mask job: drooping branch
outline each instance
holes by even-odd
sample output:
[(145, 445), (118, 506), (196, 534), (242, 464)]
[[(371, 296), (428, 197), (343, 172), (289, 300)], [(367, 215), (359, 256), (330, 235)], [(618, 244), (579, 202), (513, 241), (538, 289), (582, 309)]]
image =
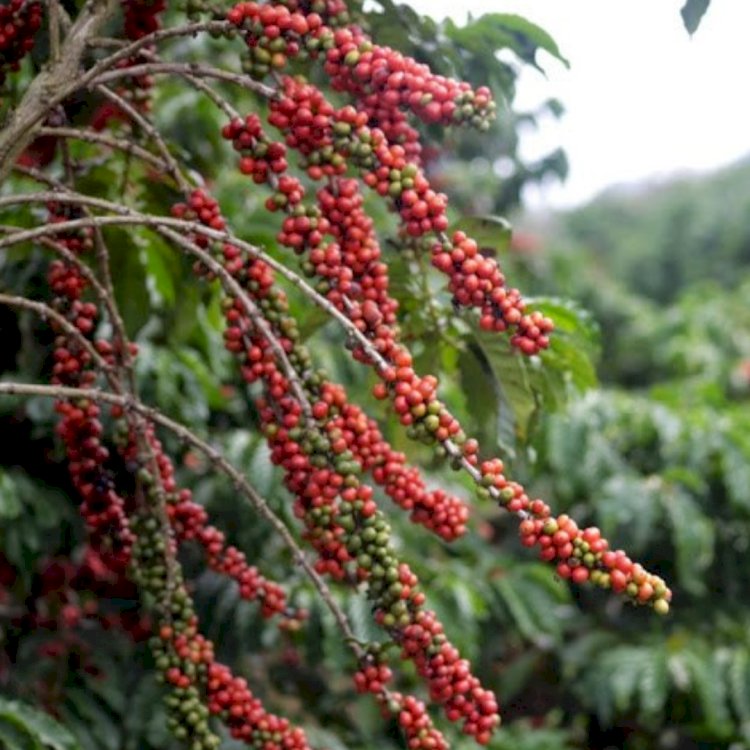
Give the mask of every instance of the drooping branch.
[(91, 81), (89, 85), (105, 84), (115, 80), (134, 76), (171, 74), (184, 77), (209, 78), (232, 84), (267, 98), (273, 98), (279, 94), (275, 88), (260, 83), (248, 75), (235, 73), (204, 64), (192, 63), (148, 62), (122, 68), (112, 69), (101, 74)]
[(57, 326), (68, 336), (75, 340), (87, 353), (98, 370), (102, 372), (116, 391), (118, 383), (117, 376), (113, 367), (105, 361), (88, 340), (82, 335), (81, 331), (74, 326), (63, 316), (51, 307), (43, 303), (14, 295), (0, 294), (0, 305), (5, 305), (14, 308), (26, 310), (35, 313), (44, 321), (51, 321)]
[(80, 65), (89, 40), (95, 36), (106, 21), (113, 16), (117, 6), (116, 0), (88, 0), (78, 15), (59, 52), (59, 58), (38, 74), (30, 84), (17, 107), (11, 112), (7, 123), (0, 133), (0, 186), (4, 182), (18, 157), (36, 136), (39, 125), (47, 113), (70, 93), (71, 83), (80, 80)]
[(89, 129), (66, 127), (41, 127), (38, 132), (39, 136), (79, 140), (103, 146), (130, 154), (144, 161), (157, 170), (168, 171), (167, 163), (146, 149), (131, 141)]
[(174, 180), (182, 192), (190, 190), (190, 183), (183, 173), (157, 129), (149, 120), (144, 117), (124, 98), (104, 85), (95, 86), (96, 91), (112, 102), (120, 109), (135, 123), (139, 126), (148, 137), (152, 139), (163, 160), (167, 166), (167, 172)]

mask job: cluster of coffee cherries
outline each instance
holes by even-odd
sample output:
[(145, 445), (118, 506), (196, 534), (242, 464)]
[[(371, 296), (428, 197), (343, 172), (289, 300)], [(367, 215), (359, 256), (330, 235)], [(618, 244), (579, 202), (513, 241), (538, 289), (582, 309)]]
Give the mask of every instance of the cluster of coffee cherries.
[(504, 277), (494, 259), (482, 255), (476, 241), (457, 230), (449, 240), (434, 243), (432, 250), (432, 264), (450, 278), (449, 288), (457, 305), (480, 308), (480, 327), (488, 331), (504, 331), (510, 328), (516, 328), (510, 342), (527, 355), (535, 354), (549, 346), (549, 334), (554, 326), (553, 322), (538, 312), (524, 313), (525, 305), (517, 289), (506, 287)]
[(302, 79), (285, 76), (282, 80), (278, 97), (270, 102), (268, 122), (283, 133), (288, 147), (297, 151), (303, 158), (302, 166), (307, 168), (308, 175), (317, 181), (324, 176), (342, 175), (346, 170), (346, 160), (334, 147), (334, 135), (331, 125), (335, 109), (316, 86), (306, 83)]
[[(165, 701), (170, 713), (170, 725), (176, 737), (191, 742), (191, 747), (208, 750), (218, 747), (219, 739), (211, 730), (208, 721), (209, 714), (222, 718), (233, 736), (263, 750), (308, 750), (304, 735), (286, 721), (266, 712), (250, 690), (225, 692), (235, 683), (245, 681), (235, 677), (227, 667), (215, 661), (213, 644), (199, 632), (197, 618), (179, 566), (174, 561), (177, 542), (195, 539), (204, 547), (210, 567), (237, 580), (242, 597), (261, 600), (265, 617), (278, 613), (284, 602), (284, 594), (280, 587), (260, 577), (256, 570), (248, 566), (243, 554), (224, 542), (223, 535), (212, 527), (200, 523), (205, 517), (186, 490), (178, 490), (172, 464), (149, 424), (145, 430), (152, 461), (144, 454), (134, 431), (126, 427), (126, 439), (120, 441), (122, 456), (127, 465), (140, 465), (137, 478), (149, 502), (134, 512), (131, 570), (135, 581), (154, 611), (158, 633), (149, 640), (156, 665), (165, 680), (172, 688)], [(157, 504), (166, 499), (166, 518), (162, 521), (148, 509)], [(159, 475), (154, 476), (149, 468), (155, 460)], [(218, 675), (225, 675), (225, 684), (217, 684)], [(270, 735), (268, 726), (277, 728)]]
[(198, 621), (179, 566), (175, 562), (176, 544), (173, 536), (169, 535), (157, 515), (149, 511), (146, 503), (157, 505), (160, 501), (158, 478), (142, 465), (136, 479), (146, 501), (131, 515), (134, 538), (131, 550), (130, 570), (143, 602), (153, 613), (156, 632), (149, 640), (149, 645), (160, 680), (168, 684), (170, 689), (163, 698), (168, 712), (168, 725), (175, 736), (197, 750), (216, 750), (221, 742), (209, 725), (209, 710), (203, 697), (201, 688), (206, 682), (208, 657), (213, 655), (212, 645), (206, 643), (197, 630)]
[(42, 4), (35, 0), (11, 0), (0, 7), (0, 86), (4, 84), (8, 72), (14, 72), (19, 69), (21, 61), (33, 48), (37, 31), (42, 27)]
[(468, 507), (460, 498), (447, 494), (442, 489), (428, 490), (418, 470), (407, 464), (405, 455), (393, 449), (382, 436), (375, 420), (371, 419), (357, 406), (347, 402), (343, 388), (326, 383), (321, 392), (321, 400), (313, 406), (313, 412), (316, 417), (328, 416), (330, 412), (337, 415), (330, 421), (332, 437), (344, 443), (364, 470), (370, 473), (375, 482), (383, 487), (387, 495), (399, 506), (409, 511), (411, 520), (424, 526), (447, 541), (451, 541), (465, 534), (469, 513)]
[[(325, 291), (333, 303), (344, 309), (343, 295), (364, 300), (360, 309), (364, 330), (379, 330), (384, 353), (390, 354), (394, 342), (392, 328), (395, 321), (396, 303), (387, 295), (387, 267), (380, 260), (380, 250), (375, 239), (372, 222), (362, 209), (362, 199), (354, 179), (336, 179), (331, 187), (322, 188), (318, 194), (320, 208), (311, 210), (289, 206), (279, 239), (297, 252), (309, 249), (308, 262), (313, 273), (328, 281)], [(349, 448), (359, 462), (400, 506), (410, 511), (413, 519), (449, 541), (465, 533), (468, 509), (461, 499), (439, 490), (427, 491), (418, 471), (407, 465), (403, 454), (394, 451), (382, 437), (374, 421), (366, 419), (362, 411), (347, 402), (344, 390), (327, 383), (319, 395), (320, 401), (313, 406), (323, 416), (332, 406), (360, 429), (360, 436), (347, 429)], [(216, 202), (201, 191), (195, 191), (186, 204), (180, 204), (175, 211), (179, 216), (199, 218), (201, 222), (215, 227), (222, 225)], [(238, 148), (251, 144), (266, 144), (267, 140), (256, 118), (250, 117), (242, 123), (236, 122), (225, 128), (225, 135), (234, 139)], [(225, 338), (231, 351), (244, 352), (241, 309), (233, 309), (229, 318)], [(412, 383), (414, 392), (409, 408), (420, 414), (421, 394), (432, 395), (437, 384), (433, 377)], [(224, 266), (231, 274), (241, 276), (243, 261), (236, 247), (225, 245), (221, 255)], [(268, 374), (261, 365), (262, 340), (252, 344), (259, 378)], [(457, 433), (454, 422), (437, 418), (439, 427)], [(339, 242), (323, 245), (324, 233), (330, 233)], [(425, 413), (429, 426), (435, 419)], [(329, 549), (329, 557), (336, 558)]]
[(479, 744), (488, 744), (494, 730), (500, 723), (496, 698), (492, 692), (483, 688), (476, 677), (472, 675), (470, 665), (448, 641), (443, 632), (443, 628), (433, 612), (423, 610), (402, 633), (402, 652), (414, 660), (418, 670), (428, 681), (432, 699), (443, 704), (448, 718), (452, 721), (464, 720), (463, 732), (474, 737)]
[[(318, 289), (364, 331), (374, 331), (380, 351), (387, 356), (393, 353), (397, 303), (388, 296), (387, 266), (382, 263), (372, 221), (363, 210), (363, 202), (356, 180), (333, 177), (330, 173), (331, 183), (318, 191), (318, 207), (288, 206), (279, 240), (299, 254), (309, 251), (303, 268), (307, 274), (321, 279)], [(468, 510), (461, 500), (440, 491), (427, 492), (417, 470), (406, 466), (404, 457), (390, 448), (376, 429), (371, 428), (358, 441), (376, 447), (358, 455), (354, 440), (349, 447), (366, 470), (372, 470), (375, 478), (398, 504), (412, 511), (412, 518), (448, 540), (464, 534)], [(309, 155), (323, 142), (328, 147), (328, 137), (321, 121), (316, 124), (315, 119), (333, 111), (320, 104), (316, 89), (296, 79), (284, 79), (285, 97), (272, 109), (271, 118), (287, 134), (287, 141)], [(433, 395), (438, 382), (433, 378), (416, 381), (412, 372), (410, 405), (398, 394), (397, 408), (405, 419), (418, 415), (426, 418), (427, 426), (437, 421), (435, 430), (457, 434), (455, 421), (426, 413), (423, 401)], [(232, 138), (237, 150), (265, 148), (269, 142), (255, 115), (243, 121), (235, 121), (224, 128), (225, 137)], [(337, 242), (324, 244), (325, 234), (330, 234)], [(389, 472), (377, 468), (377, 462), (387, 463)], [(240, 330), (226, 334), (236, 340), (240, 337)], [(327, 410), (324, 400), (316, 407)], [(334, 398), (332, 389), (323, 397)], [(252, 168), (257, 169), (258, 160), (253, 160)], [(201, 222), (209, 217), (204, 210)], [(302, 120), (293, 123), (300, 112)], [(262, 173), (264, 179), (268, 172), (264, 166)], [(342, 396), (336, 395), (340, 408)]]
[(451, 721), (463, 721), (463, 733), (473, 737), (479, 744), (487, 744), (500, 721), (497, 702), (493, 693), (483, 688), (471, 671), (469, 663), (460, 657), (456, 648), (449, 642), (435, 613), (425, 608), (425, 594), (420, 590), (418, 579), (406, 563), (400, 562), (390, 542), (390, 528), (380, 511), (367, 516), (358, 511), (356, 502), (348, 502), (342, 493), (342, 504), (339, 514), (339, 524), (345, 529), (347, 549), (355, 559), (361, 574), (366, 573), (369, 586), (368, 595), (373, 603), (376, 622), (386, 629), (394, 640), (401, 645), (403, 658), (411, 660), (429, 687), (431, 700), (443, 707), (446, 717)]
[[(341, 174), (350, 158), (363, 172), (363, 181), (388, 200), (401, 217), (405, 234), (414, 238), (438, 237), (432, 241), (433, 264), (449, 277), (455, 305), (479, 308), (481, 328), (498, 332), (512, 329), (511, 344), (527, 355), (535, 354), (549, 345), (549, 334), (553, 327), (552, 321), (538, 312), (527, 314), (518, 290), (506, 287), (504, 278), (495, 259), (482, 255), (475, 241), (459, 231), (450, 239), (443, 234), (448, 225), (446, 196), (434, 190), (406, 146), (392, 141), (381, 128), (369, 128), (367, 114), (350, 105), (335, 111), (317, 87), (297, 78), (284, 77), (279, 98), (271, 104), (270, 123), (285, 133), (286, 145), (302, 154), (309, 175), (314, 179)], [(339, 262), (339, 247), (321, 247), (309, 242), (311, 231), (319, 244), (326, 230), (341, 224), (334, 220), (322, 228), (317, 225), (319, 215), (308, 208), (299, 212), (299, 230), (289, 222), (280, 240), (290, 242), (297, 253), (310, 250), (308, 274), (322, 277), (321, 292), (349, 293), (352, 266)], [(357, 202), (358, 189), (352, 180), (334, 182), (338, 189), (318, 192), (318, 202), (321, 207), (330, 206), (339, 193), (348, 191), (353, 201), (341, 200), (344, 206)], [(369, 223), (357, 236), (367, 252), (379, 252), (371, 227)], [(387, 297), (387, 268), (382, 266), (380, 299), (386, 312), (390, 306)], [(308, 225), (307, 220), (316, 224), (307, 236), (304, 230)], [(377, 319), (377, 309), (369, 305), (373, 319)], [(341, 299), (332, 301), (341, 309)]]
[[(464, 731), (483, 742), (488, 742), (491, 729), (499, 723), (496, 702), (464, 668), (466, 662), (452, 663), (455, 650), (446, 638), (433, 612), (424, 609), (425, 598), (410, 567), (399, 561), (391, 542), (389, 525), (375, 503), (373, 489), (361, 481), (364, 468), (348, 445), (339, 415), (346, 405), (344, 391), (318, 378), (307, 383), (307, 387), (318, 395), (307, 416), (269, 345), (238, 300), (230, 299), (225, 307), (228, 325), (225, 339), (227, 346), (242, 362), (242, 373), (248, 382), (263, 382), (265, 394), (255, 401), (261, 423), (271, 449), (271, 461), (284, 469), (284, 484), (295, 497), (294, 514), (306, 523), (305, 537), (318, 553), (317, 570), (340, 580), (350, 575), (367, 583), (367, 596), (372, 601), (377, 622), (399, 643), (404, 643), (410, 630), (424, 620), (435, 625), (430, 639), (419, 640), (417, 648), (404, 649), (404, 656), (413, 660), (430, 686), (433, 699), (445, 706), (448, 717), (464, 721)], [(282, 294), (267, 288), (262, 296), (247, 283), (251, 275), (238, 267), (233, 274), (262, 309), (284, 348), (296, 362), (309, 362), (309, 354), (304, 351)], [(214, 215), (209, 210), (200, 219), (209, 221)], [(246, 257), (246, 266), (260, 262)]]
[(376, 45), (356, 25), (334, 31), (334, 47), (327, 52), (325, 66), (334, 89), (347, 92), (357, 97), (376, 94), (388, 108), (408, 110), (427, 123), (467, 124), (485, 131), (495, 115), (495, 104), (488, 88), (483, 87), (474, 91), (469, 84), (435, 74), (425, 65), (388, 47)]
[(390, 48), (374, 44), (359, 26), (351, 24), (334, 29), (327, 26), (320, 14), (311, 9), (292, 10), (286, 5), (263, 6), (253, 2), (242, 2), (234, 6), (226, 15), (228, 21), (242, 30), (251, 54), (249, 72), (262, 76), (274, 69), (285, 68), (288, 57), (295, 57), (302, 51), (315, 56), (325, 50), (325, 69), (335, 90), (344, 91), (360, 99), (376, 94), (390, 110), (407, 109), (426, 122), (449, 124), (466, 124), (485, 130), (495, 115), (495, 104), (488, 89), (483, 87), (474, 91), (469, 84), (434, 74), (427, 66)]
[[(284, 468), (286, 487), (297, 495), (295, 510), (307, 521), (311, 543), (322, 553), (320, 570), (340, 578), (352, 564), (357, 579), (368, 581), (367, 593), (374, 606), (376, 621), (399, 643), (407, 643), (412, 628), (424, 619), (436, 623), (434, 638), (418, 641), (418, 648), (403, 649), (404, 657), (413, 660), (430, 687), (433, 699), (446, 707), (446, 715), (452, 720), (464, 719), (464, 731), (482, 742), (487, 742), (492, 728), (498, 724), (497, 707), (492, 711), (491, 693), (481, 688), (475, 678), (463, 674), (464, 661), (460, 671), (454, 674), (453, 665), (443, 657), (432, 659), (437, 647), (447, 646), (454, 653), (433, 613), (424, 609), (425, 595), (418, 587), (417, 578), (405, 563), (400, 562), (390, 542), (390, 527), (374, 502), (371, 488), (360, 481), (361, 467), (347, 447), (338, 429), (322, 422), (318, 427), (299, 428), (299, 412), (295, 427), (286, 430), (275, 422), (279, 412), (266, 402), (260, 416), (274, 445), (271, 458)], [(454, 692), (445, 691), (446, 679)]]
[(657, 614), (668, 614), (672, 593), (660, 577), (647, 571), (639, 564), (635, 563), (622, 551), (611, 551), (608, 542), (597, 527), (580, 529), (574, 520), (565, 514), (554, 517), (549, 506), (540, 499), (531, 500), (520, 484), (505, 478), (503, 463), (498, 458), (479, 463), (483, 493), (489, 497), (491, 492), (506, 509), (523, 517), (520, 526), (521, 543), (527, 547), (539, 547), (541, 560), (556, 564), (558, 574), (563, 578), (581, 584), (589, 581), (595, 585), (624, 595), (634, 603), (652, 607)]
[(232, 7), (225, 16), (229, 22), (243, 31), (248, 51), (248, 57), (243, 60), (243, 69), (254, 77), (263, 78), (273, 70), (279, 70), (286, 66), (289, 58), (294, 58), (303, 53), (315, 56), (331, 44), (331, 33), (318, 13), (294, 11), (282, 4), (267, 5), (254, 2), (241, 2)]
[(397, 717), (398, 723), (404, 734), (407, 747), (411, 750), (448, 750), (449, 746), (444, 736), (433, 725), (424, 703), (413, 696), (389, 690), (386, 687), (392, 678), (392, 671), (376, 657), (371, 654), (366, 655), (365, 662), (354, 676), (355, 685), (358, 692), (373, 694), (381, 707), (384, 717), (393, 716)]
[[(109, 450), (102, 442), (104, 430), (100, 406), (86, 399), (58, 400), (54, 406), (60, 417), (57, 431), (65, 445), (71, 479), (82, 500), (80, 511), (88, 527), (92, 541), (96, 544), (102, 539), (112, 539), (119, 554), (127, 555), (132, 541), (124, 501), (115, 490), (110, 477), (102, 471), (102, 465), (109, 459)], [(112, 361), (112, 345), (105, 341), (95, 341), (94, 335), (98, 319), (98, 309), (95, 304), (83, 301), (82, 297), (89, 284), (77, 264), (64, 260), (54, 260), (48, 268), (48, 282), (53, 295), (53, 307), (92, 344), (106, 361)], [(97, 376), (90, 353), (76, 338), (58, 330), (53, 354), (52, 383), (71, 387), (90, 388), (95, 384)], [(93, 248), (90, 229), (82, 229), (60, 235), (56, 241), (72, 253), (80, 256)], [(48, 221), (53, 224), (79, 218), (80, 212), (73, 207), (51, 203), (48, 207)]]
[(209, 709), (212, 713), (221, 717), (230, 729), (232, 736), (259, 750), (309, 750), (304, 732), (300, 729), (292, 726), (288, 720), (266, 712), (258, 699), (254, 697), (244, 678), (234, 676), (228, 667), (215, 662), (209, 666), (206, 683)]
[(175, 480), (173, 464), (153, 430), (153, 426), (149, 424), (146, 428), (151, 449), (159, 470), (159, 479), (165, 495), (167, 518), (176, 538), (180, 543), (195, 541), (205, 553), (207, 566), (212, 570), (237, 582), (241, 599), (260, 602), (262, 615), (267, 618), (280, 614), (289, 614), (290, 618), (295, 616), (291, 611), (287, 612), (285, 591), (279, 584), (264, 577), (255, 566), (249, 565), (245, 554), (233, 545), (227, 544), (224, 533), (208, 522), (208, 514), (204, 507), (193, 501), (191, 491), (186, 488), (179, 488)]
[[(146, 437), (158, 469), (158, 475), (153, 476), (132, 429), (121, 443), (121, 453), (127, 465), (141, 465), (136, 477), (149, 501), (134, 511), (133, 518), (134, 538), (131, 555), (131, 575), (154, 613), (157, 632), (149, 641), (157, 668), (171, 689), (165, 700), (170, 713), (169, 723), (176, 737), (191, 742), (190, 746), (203, 750), (214, 750), (220, 742), (207, 723), (210, 714), (224, 719), (233, 736), (263, 750), (308, 750), (304, 735), (284, 720), (267, 713), (249, 690), (232, 692), (225, 698), (226, 690), (238, 680), (227, 667), (214, 660), (214, 645), (199, 632), (197, 618), (179, 566), (173, 560), (182, 531), (190, 539), (189, 529), (183, 527), (173, 535), (169, 533), (169, 521), (173, 519), (171, 499), (188, 510), (193, 506), (189, 494), (177, 490), (170, 460), (163, 453), (149, 426)], [(216, 569), (237, 579), (241, 587), (259, 582), (247, 577), (248, 568), (243, 555), (216, 538), (213, 548), (210, 541), (215, 535), (209, 530), (209, 565), (214, 560)], [(167, 518), (162, 521), (148, 509), (158, 504), (164, 495), (167, 501)], [(268, 607), (264, 614), (273, 615), (278, 608), (273, 602), (273, 592), (260, 597)], [(226, 675), (226, 685), (216, 684), (217, 675)], [(267, 734), (269, 725), (278, 728), (272, 735)], [(268, 588), (268, 581), (261, 581), (259, 589)]]
[(304, 188), (299, 180), (285, 173), (288, 167), (286, 156), (286, 148), (283, 143), (269, 141), (264, 135), (259, 116), (250, 113), (244, 120), (239, 119), (231, 121), (222, 130), (222, 137), (232, 141), (233, 147), (241, 156), (238, 165), (241, 172), (251, 177), (255, 184), (270, 183), (277, 191), (266, 201), (266, 207), (271, 211), (293, 207), (299, 204), (304, 196)]
[[(290, 725), (288, 721), (266, 712), (261, 703), (248, 688), (244, 679), (234, 675), (228, 667), (215, 660), (213, 643), (199, 632), (198, 621), (178, 565), (171, 564), (166, 551), (169, 544), (157, 519), (152, 515), (142, 512), (136, 515), (134, 527), (136, 535), (133, 551), (135, 577), (141, 591), (152, 599), (159, 620), (157, 633), (149, 640), (157, 669), (171, 689), (165, 700), (170, 713), (170, 727), (177, 738), (188, 742), (190, 747), (199, 750), (215, 750), (221, 742), (209, 726), (209, 715), (219, 716), (229, 729), (231, 735), (252, 747), (264, 750), (309, 750), (304, 733)], [(157, 501), (159, 481), (142, 470), (141, 476), (152, 501)]]

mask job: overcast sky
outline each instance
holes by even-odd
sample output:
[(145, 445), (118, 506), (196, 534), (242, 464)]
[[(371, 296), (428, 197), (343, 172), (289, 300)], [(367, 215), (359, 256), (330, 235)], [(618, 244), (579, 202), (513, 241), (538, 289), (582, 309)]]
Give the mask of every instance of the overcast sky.
[(408, 0), (419, 11), (441, 19), (447, 15), (462, 21), (467, 11), (476, 16), (486, 12), (518, 13), (547, 29), (571, 64), (570, 70), (551, 58), (540, 57), (548, 77), (531, 70), (524, 73), (518, 87), (517, 106), (530, 107), (552, 95), (562, 100), (568, 112), (559, 124), (549, 121), (523, 138), (523, 154), (533, 158), (561, 144), (567, 151), (572, 169), (565, 186), (552, 185), (526, 195), (529, 206), (541, 208), (574, 205), (590, 198), (606, 186), (688, 170), (710, 170), (750, 153), (750, 0), (714, 0), (696, 34), (690, 39), (678, 14), (684, 0), (470, 0), (465, 3), (446, 0)]

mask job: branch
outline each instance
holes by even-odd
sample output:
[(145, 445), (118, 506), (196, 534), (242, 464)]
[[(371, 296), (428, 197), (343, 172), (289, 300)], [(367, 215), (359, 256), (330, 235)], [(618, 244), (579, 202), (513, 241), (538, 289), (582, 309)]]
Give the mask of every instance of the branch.
[(244, 74), (235, 73), (210, 66), (193, 63), (178, 63), (148, 62), (127, 67), (109, 70), (96, 77), (88, 86), (106, 83), (126, 77), (161, 74), (176, 74), (182, 76), (189, 76), (215, 79), (236, 85), (267, 98), (274, 98), (279, 95), (276, 89), (261, 83)]
[(111, 101), (131, 118), (154, 142), (167, 166), (167, 170), (183, 193), (189, 192), (191, 188), (189, 181), (183, 176), (178, 164), (170, 152), (166, 144), (157, 129), (132, 106), (127, 100), (104, 85), (97, 85), (95, 90)]
[[(254, 256), (261, 259), (281, 274), (317, 305), (338, 321), (351, 338), (363, 349), (378, 371), (383, 372), (389, 365), (369, 339), (352, 323), (350, 319), (291, 270), (256, 247), (237, 238), (229, 233), (211, 229), (195, 223), (171, 218), (132, 213), (128, 216), (108, 216), (77, 220), (15, 233), (8, 238), (0, 239), (0, 248), (43, 235), (49, 232), (96, 225), (109, 225), (136, 224), (153, 227), (159, 232), (165, 227), (173, 227), (234, 244)], [(502, 503), (500, 491), (494, 487), (485, 487), (481, 473), (464, 455), (462, 450), (449, 438), (441, 443), (448, 456), (466, 472), (478, 487), (485, 489), (493, 500)], [(18, 200), (29, 196), (10, 196), (0, 199), (0, 207), (5, 204), (24, 201)], [(513, 512), (520, 520), (531, 517), (527, 511), (519, 510)], [(109, 202), (83, 197), (83, 202), (89, 201), (93, 204), (105, 204)], [(128, 210), (110, 203), (107, 207), (122, 211)]]
[[(132, 57), (142, 48), (151, 46), (168, 39), (190, 36), (195, 37), (201, 32), (207, 32), (211, 34), (219, 34), (236, 31), (236, 27), (227, 21), (209, 21), (194, 23), (162, 29), (156, 31), (128, 44), (123, 45), (115, 52), (98, 62), (88, 71), (84, 74), (76, 84), (76, 87), (87, 87), (95, 78), (111, 68), (121, 61)], [(89, 46), (111, 47), (115, 43), (119, 44), (119, 40), (111, 40), (92, 37), (88, 42)]]
[[(7, 123), (0, 133), (0, 185), (4, 182), (18, 157), (36, 136), (39, 123), (49, 111), (70, 93), (71, 83), (80, 80), (79, 70), (83, 54), (87, 48), (87, 42), (114, 13), (117, 6), (116, 0), (88, 0), (75, 21), (60, 51), (60, 59), (38, 74), (30, 84), (17, 108), (11, 113)], [(73, 83), (73, 89), (79, 84)]]
[(54, 64), (59, 60), (60, 50), (60, 11), (59, 0), (47, 0), (48, 14), (49, 37), (50, 53), (50, 59)]
[(20, 309), (24, 309), (36, 313), (43, 321), (52, 320), (69, 336), (75, 339), (78, 344), (88, 353), (96, 367), (104, 373), (111, 385), (113, 378), (117, 379), (113, 369), (101, 356), (86, 337), (63, 316), (48, 305), (21, 297), (0, 293), (0, 304)]
[(167, 164), (147, 150), (132, 142), (125, 139), (119, 139), (110, 135), (92, 130), (67, 127), (41, 127), (37, 134), (41, 136), (52, 136), (57, 138), (74, 139), (105, 146), (122, 151), (137, 157), (156, 169), (165, 171), (169, 170)]

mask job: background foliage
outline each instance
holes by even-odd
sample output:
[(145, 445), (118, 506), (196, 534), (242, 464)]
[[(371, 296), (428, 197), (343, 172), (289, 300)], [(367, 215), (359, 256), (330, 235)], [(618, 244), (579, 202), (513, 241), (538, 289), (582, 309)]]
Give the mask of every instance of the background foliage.
[[(675, 592), (674, 615), (664, 622), (600, 594), (570, 589), (520, 547), (511, 525), (476, 512), (469, 537), (449, 547), (395, 519), (396, 538), (432, 594), (433, 606), (461, 649), (501, 699), (506, 725), (490, 746), (496, 750), (750, 748), (750, 595), (747, 552), (750, 541), (750, 288), (747, 201), (750, 167), (745, 163), (705, 180), (685, 181), (637, 195), (611, 195), (560, 218), (534, 241), (496, 217), (517, 207), (524, 184), (567, 172), (564, 154), (556, 152), (533, 164), (519, 157), (517, 127), (539, 116), (512, 107), (519, 66), (535, 65), (539, 48), (566, 62), (547, 33), (515, 16), (494, 13), (461, 26), (420, 18), (407, 7), (381, 0), (366, 15), (375, 35), (447, 73), (490, 84), (505, 95), (505, 111), (485, 138), (451, 134), (430, 166), (457, 204), (456, 225), (470, 229), (559, 328), (553, 346), (538, 359), (520, 359), (498, 338), (479, 335), (455, 312), (436, 277), (416, 257), (393, 257), (393, 291), (401, 303), (403, 330), (418, 356), (419, 368), (440, 374), (445, 399), (474, 435), (504, 452), (517, 475), (558, 506), (590, 521), (671, 581)], [(207, 436), (250, 475), (278, 513), (291, 516), (285, 498), (220, 341), (221, 317), (216, 294), (197, 284), (174, 253), (140, 230), (112, 232), (118, 300), (143, 353), (139, 378), (143, 397)], [(93, 626), (59, 658), (49, 658), (56, 634), (40, 629), (30, 633), (7, 603), (0, 601), (0, 747), (132, 750), (171, 747), (144, 647)], [(303, 724), (312, 741), (329, 749), (399, 747), (398, 732), (383, 723), (369, 701), (352, 697), (344, 644), (300, 576), (296, 598), (312, 610), (304, 631), (280, 635), (230, 586), (186, 556), (200, 616), (223, 659), (250, 675), (263, 700)], [(8, 602), (22, 602), (37, 592), (55, 559), (76, 558), (84, 538), (52, 431), (53, 415), (47, 401), (0, 401), (0, 551)], [(257, 196), (230, 170), (215, 169), (229, 159), (215, 112), (193, 93), (167, 82), (155, 107), (160, 126), (213, 182), (212, 188), (242, 236), (275, 250), (275, 231)], [(262, 521), (236, 504), (233, 490), (196, 456), (175, 443), (181, 475), (233, 542), (281, 578), (289, 569), (289, 559)], [(2, 379), (35, 381), (51, 367), (43, 355), (50, 336), (37, 321), (0, 309)], [(147, 209), (163, 213), (175, 197), (132, 165), (111, 161), (89, 169), (85, 189), (114, 199), (125, 188)], [(360, 403), (370, 403), (370, 383), (341, 355), (342, 335), (316, 315), (306, 315), (305, 334), (319, 359)], [(41, 286), (43, 250), (26, 246), (0, 256), (3, 290), (26, 293)], [(363, 603), (347, 598), (348, 612), (362, 637), (374, 638)], [(432, 463), (425, 451), (421, 458), (435, 482), (461, 490), (461, 481)], [(185, 60), (214, 54), (210, 42), (183, 48)], [(394, 446), (406, 447), (402, 434), (384, 417), (381, 427)], [(5, 223), (24, 224), (25, 217), (18, 211), (0, 217)], [(517, 62), (503, 64), (493, 53), (511, 49)], [(385, 238), (394, 227), (381, 211), (378, 226)], [(124, 611), (136, 604), (125, 596), (111, 605)], [(560, 104), (550, 100), (543, 108), (560, 115)]]

